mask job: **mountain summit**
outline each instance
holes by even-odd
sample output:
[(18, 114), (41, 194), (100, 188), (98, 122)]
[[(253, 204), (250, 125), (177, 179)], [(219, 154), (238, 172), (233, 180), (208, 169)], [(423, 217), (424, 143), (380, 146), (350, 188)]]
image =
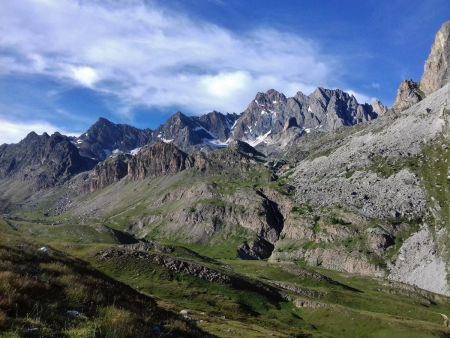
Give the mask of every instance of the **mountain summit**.
[(420, 83), (418, 83), (412, 80), (406, 80), (401, 83), (399, 87), (393, 109), (398, 112), (407, 109), (423, 99), (427, 96), (443, 87), (450, 82), (450, 21), (445, 22), (437, 33), (429, 55), (424, 66), (424, 71)]
[(427, 95), (441, 88), (448, 83), (450, 83), (450, 21), (446, 21), (442, 26), (436, 35), (430, 54), (424, 66), (424, 72), (420, 82), (420, 89)]

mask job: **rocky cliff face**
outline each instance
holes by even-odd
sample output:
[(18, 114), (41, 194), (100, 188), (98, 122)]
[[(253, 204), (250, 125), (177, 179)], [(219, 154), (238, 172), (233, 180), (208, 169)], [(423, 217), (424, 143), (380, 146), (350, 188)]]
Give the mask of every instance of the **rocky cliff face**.
[(117, 182), (128, 174), (128, 163), (132, 157), (132, 155), (126, 154), (118, 154), (110, 157), (104, 161), (97, 164), (90, 175), (88, 180), (89, 184), (89, 191), (93, 192), (101, 189), (113, 183)]
[(393, 109), (398, 112), (405, 110), (422, 100), (425, 96), (423, 92), (419, 89), (419, 84), (411, 80), (404, 80), (400, 85), (397, 94), (395, 102), (393, 106)]
[(214, 138), (223, 142), (224, 142), (230, 137), (232, 128), (234, 124), (239, 117), (239, 115), (235, 114), (224, 114), (214, 111), (212, 112), (198, 117), (198, 121), (208, 132), (214, 136)]
[(23, 140), (17, 144), (3, 145), (0, 148), (0, 179), (14, 179), (20, 181), (22, 180), (31, 183), (33, 187), (37, 189), (50, 187), (61, 183), (67, 180), (79, 172), (91, 169), (96, 164), (92, 160), (82, 157), (69, 138), (58, 133), (49, 136), (48, 134), (38, 135), (32, 132)]
[(375, 119), (378, 115), (372, 106), (367, 104), (359, 104), (354, 97), (340, 90), (334, 90), (318, 88), (309, 97), (300, 92), (293, 97), (287, 98), (282, 94), (272, 89), (264, 93), (258, 93), (254, 99), (238, 120), (233, 131), (233, 138), (245, 140), (252, 145), (262, 142), (264, 137), (280, 132), (287, 127), (297, 127), (305, 130), (318, 129), (326, 131), (336, 130), (343, 126), (349, 126)]
[(154, 177), (164, 175), (174, 174), (192, 166), (193, 162), (188, 155), (174, 146), (174, 145), (162, 142), (157, 143), (143, 148), (128, 162), (128, 177), (132, 180), (143, 179), (149, 177)]
[(115, 151), (129, 152), (146, 144), (150, 141), (152, 133), (150, 129), (140, 129), (124, 124), (115, 124), (105, 118), (101, 118), (94, 124), (87, 131), (74, 141), (74, 143), (82, 155), (98, 161), (104, 160)]
[(436, 35), (435, 40), (430, 53), (424, 65), (424, 71), (420, 83), (417, 83), (412, 80), (406, 80), (401, 83), (398, 90), (396, 100), (393, 107), (394, 111), (400, 112), (407, 109), (423, 99), (428, 95), (450, 83), (450, 21), (446, 21)]
[(378, 115), (378, 117), (385, 115), (388, 111), (388, 107), (385, 106), (381, 101), (377, 100), (372, 103), (372, 108), (374, 112)]
[(436, 35), (430, 54), (424, 66), (424, 72), (420, 82), (420, 88), (427, 96), (450, 82), (450, 21), (446, 21), (442, 26)]

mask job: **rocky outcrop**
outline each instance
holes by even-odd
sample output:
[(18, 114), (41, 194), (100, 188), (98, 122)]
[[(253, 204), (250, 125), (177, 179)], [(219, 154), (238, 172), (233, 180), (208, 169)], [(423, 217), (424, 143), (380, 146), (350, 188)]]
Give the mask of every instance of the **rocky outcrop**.
[(263, 238), (258, 238), (251, 243), (245, 242), (238, 248), (237, 252), (237, 256), (242, 259), (247, 260), (251, 260), (266, 259), (270, 257), (274, 248), (274, 245)]
[(414, 105), (420, 101), (425, 97), (423, 92), (419, 89), (419, 84), (411, 80), (404, 80), (400, 85), (397, 94), (395, 102), (392, 108), (395, 112), (400, 112), (409, 108)]
[(445, 22), (437, 34), (430, 53), (424, 65), (424, 71), (420, 83), (417, 83), (412, 80), (405, 80), (400, 84), (395, 102), (393, 106), (393, 110), (399, 112), (407, 109), (423, 99), (428, 95), (450, 83), (450, 21)]
[(366, 230), (366, 234), (367, 238), (366, 240), (368, 249), (372, 252), (380, 256), (390, 247), (395, 244), (395, 239), (390, 233), (383, 229), (378, 227), (379, 228), (370, 228)]
[(69, 138), (58, 133), (55, 133), (50, 136), (45, 133), (41, 135), (31, 132), (27, 137), (17, 144), (3, 145), (0, 148), (0, 179), (14, 179), (19, 182), (26, 182), (30, 183), (33, 189), (48, 188), (63, 183), (76, 174), (91, 169), (95, 164), (95, 162), (80, 155), (77, 148), (72, 144)]
[(104, 161), (97, 164), (90, 175), (88, 182), (89, 182), (89, 191), (93, 192), (101, 189), (115, 182), (117, 182), (128, 174), (128, 163), (132, 157), (132, 155), (124, 154), (118, 154), (110, 157)]
[(185, 169), (193, 166), (193, 160), (185, 153), (174, 146), (174, 145), (162, 142), (157, 143), (143, 148), (128, 162), (128, 175), (129, 179), (134, 180), (171, 174), (175, 174)]
[(105, 159), (114, 152), (120, 151), (127, 153), (132, 151), (145, 145), (150, 141), (152, 133), (150, 129), (140, 129), (124, 124), (115, 124), (104, 118), (99, 118), (88, 130), (79, 137), (75, 139), (73, 143), (79, 150), (81, 155), (100, 161)]
[(446, 21), (442, 26), (436, 35), (430, 54), (424, 66), (424, 71), (420, 83), (420, 88), (427, 96), (450, 82), (450, 21)]
[(189, 275), (215, 283), (230, 284), (232, 281), (230, 277), (216, 270), (195, 263), (179, 260), (169, 256), (130, 248), (126, 249), (109, 249), (102, 251), (97, 254), (98, 259), (107, 261), (110, 260), (128, 260), (132, 259), (137, 260), (143, 260), (163, 267), (177, 274), (182, 274)]
[(345, 272), (371, 276), (384, 276), (384, 271), (374, 264), (372, 263), (364, 256), (355, 252), (349, 253), (340, 248), (323, 248), (319, 247), (308, 250), (306, 249), (300, 249), (288, 252), (275, 252), (270, 258), (271, 261), (292, 261), (301, 260), (307, 263), (308, 265), (322, 267), (328, 269)]
[(379, 116), (382, 116), (386, 114), (388, 111), (388, 107), (385, 106), (381, 101), (377, 100), (371, 103), (373, 111)]
[(450, 295), (450, 288), (448, 282), (446, 264), (439, 252), (438, 247), (438, 241), (443, 240), (447, 240), (448, 236), (445, 229), (440, 231), (434, 236), (425, 224), (419, 231), (415, 233), (404, 242), (400, 250), (394, 263), (390, 267), (390, 273), (389, 278), (393, 280), (415, 285), (421, 288), (441, 294)]

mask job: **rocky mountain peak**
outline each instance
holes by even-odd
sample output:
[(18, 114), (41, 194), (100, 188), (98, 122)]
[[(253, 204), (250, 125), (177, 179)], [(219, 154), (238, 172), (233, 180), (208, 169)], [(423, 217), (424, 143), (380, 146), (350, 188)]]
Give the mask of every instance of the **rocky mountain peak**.
[(191, 123), (191, 119), (186, 115), (179, 111), (178, 111), (170, 117), (168, 121), (181, 127), (183, 127)]
[(374, 112), (377, 113), (378, 116), (382, 116), (386, 114), (388, 111), (388, 107), (385, 106), (381, 101), (377, 100), (375, 100), (371, 105), (372, 107)]
[(72, 144), (71, 139), (59, 133), (55, 133), (50, 136), (46, 133), (39, 135), (34, 132), (30, 132), (22, 141), (17, 144), (4, 145), (0, 149), (0, 178), (8, 178), (12, 179), (25, 180), (31, 183), (32, 187), (36, 189), (50, 187), (62, 183), (74, 175), (82, 171), (89, 170), (94, 166), (95, 162), (89, 159), (80, 156), (78, 149)]
[(450, 82), (450, 21), (445, 22), (437, 33), (429, 55), (424, 66), (424, 71), (420, 83), (417, 83), (412, 80), (406, 80), (401, 83), (398, 90), (396, 100), (393, 106), (393, 111), (401, 111), (407, 109), (425, 98), (425, 97), (443, 87)]
[(44, 132), (40, 137), (36, 132), (32, 131), (23, 139), (18, 143), (28, 143), (34, 141), (36, 141), (42, 139), (48, 139), (50, 136), (46, 133)]
[(270, 108), (274, 105), (286, 103), (287, 99), (285, 95), (279, 92), (274, 89), (269, 89), (266, 93), (260, 92), (259, 91), (255, 97), (254, 101), (251, 102), (250, 106), (255, 105), (261, 107), (266, 107)]
[(428, 58), (425, 63), (423, 75), (420, 81), (420, 89), (427, 95), (441, 88), (448, 83), (450, 83), (450, 21), (445, 22), (437, 33)]
[(198, 117), (198, 121), (204, 129), (205, 128), (214, 137), (221, 141), (226, 141), (229, 137), (233, 126), (235, 122), (239, 116), (236, 114), (226, 114), (226, 115), (216, 111), (214, 111), (207, 114)]
[(397, 94), (395, 102), (393, 106), (393, 110), (399, 112), (409, 108), (424, 98), (424, 93), (419, 89), (419, 84), (411, 80), (404, 80), (400, 85)]
[(93, 159), (99, 161), (106, 159), (113, 151), (129, 152), (146, 144), (149, 143), (152, 133), (151, 129), (140, 129), (124, 124), (116, 124), (105, 118), (100, 117), (88, 130), (73, 142), (77, 147), (82, 155)]
[(233, 138), (243, 140), (254, 146), (264, 141), (268, 135), (278, 133), (292, 126), (308, 131), (313, 129), (322, 130), (335, 130), (343, 126), (348, 126), (374, 119), (378, 116), (371, 105), (359, 104), (355, 98), (342, 90), (334, 89), (317, 88), (311, 95), (307, 96), (300, 92), (293, 97), (287, 98), (283, 95), (273, 90), (263, 93), (259, 93), (240, 117), (233, 131)]

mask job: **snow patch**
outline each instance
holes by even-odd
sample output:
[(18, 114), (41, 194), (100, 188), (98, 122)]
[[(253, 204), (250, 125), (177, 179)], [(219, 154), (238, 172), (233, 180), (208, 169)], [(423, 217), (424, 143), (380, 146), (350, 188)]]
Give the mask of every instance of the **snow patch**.
[(228, 145), (228, 140), (224, 142), (219, 140), (220, 139), (202, 139), (202, 143), (205, 144), (207, 144), (211, 146), (216, 148), (220, 148), (227, 147)]
[(194, 128), (193, 131), (203, 131), (205, 132), (214, 139), (216, 138), (218, 138), (209, 131), (205, 128), (201, 126), (198, 126)]
[(161, 137), (160, 139), (165, 143), (170, 143), (175, 139), (166, 139)]
[(308, 112), (312, 112), (312, 110), (310, 106), (308, 106)]
[(252, 140), (247, 140), (246, 142), (253, 147), (263, 142), (268, 143), (265, 141), (267, 137), (271, 134), (271, 130), (268, 131), (268, 132), (263, 135), (258, 136), (256, 139)]
[(143, 147), (137, 147), (139, 148), (132, 149), (130, 152), (130, 154), (134, 156), (138, 154), (138, 153), (141, 149)]

